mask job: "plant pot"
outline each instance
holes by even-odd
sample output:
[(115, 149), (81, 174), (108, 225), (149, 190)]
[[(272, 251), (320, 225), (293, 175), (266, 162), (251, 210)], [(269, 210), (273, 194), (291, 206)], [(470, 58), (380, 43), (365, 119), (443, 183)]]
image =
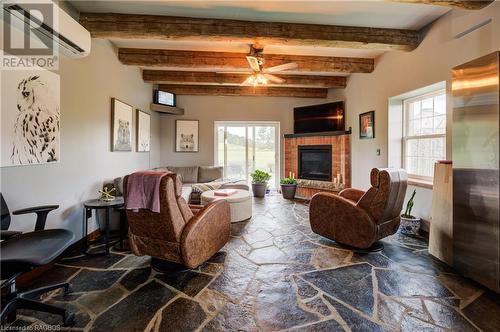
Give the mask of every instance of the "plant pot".
[(292, 200), (293, 199), (295, 198), (296, 188), (297, 190), (297, 185), (295, 184), (281, 184), (281, 189), (283, 197), (283, 198)]
[(421, 224), (421, 219), (419, 218), (408, 218), (401, 216), (400, 219), (401, 220), (400, 225), (400, 231), (402, 234), (409, 235), (418, 235)]
[(266, 193), (267, 185), (267, 183), (252, 183), (252, 188), (253, 196), (256, 197), (264, 197)]

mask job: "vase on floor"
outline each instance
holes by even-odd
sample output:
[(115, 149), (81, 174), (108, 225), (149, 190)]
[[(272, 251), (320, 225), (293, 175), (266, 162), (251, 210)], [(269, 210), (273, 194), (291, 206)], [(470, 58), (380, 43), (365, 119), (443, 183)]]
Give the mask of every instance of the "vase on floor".
[(256, 197), (264, 197), (266, 193), (267, 185), (267, 183), (252, 183), (252, 188), (253, 196)]
[(403, 234), (408, 235), (418, 235), (421, 225), (421, 219), (419, 218), (409, 218), (401, 216), (400, 228), (400, 232)]
[(296, 184), (281, 184), (281, 190), (283, 197), (283, 198), (293, 200), (295, 197), (297, 186)]
[(268, 181), (271, 179), (271, 175), (268, 173), (264, 171), (257, 169), (255, 171), (250, 174), (250, 176), (252, 179), (252, 188), (253, 196), (256, 197), (264, 197), (266, 193), (267, 185)]

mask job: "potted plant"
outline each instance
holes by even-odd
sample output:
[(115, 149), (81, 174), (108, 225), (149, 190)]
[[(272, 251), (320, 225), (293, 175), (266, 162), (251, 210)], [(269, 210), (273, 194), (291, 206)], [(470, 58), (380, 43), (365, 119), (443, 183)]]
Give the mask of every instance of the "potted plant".
[(401, 233), (408, 235), (418, 235), (421, 223), (421, 219), (414, 216), (411, 213), (414, 203), (414, 198), (416, 194), (416, 190), (414, 190), (410, 198), (407, 203), (405, 211), (401, 216), (401, 220), (400, 227)]
[(252, 189), (254, 197), (264, 197), (266, 192), (267, 187), (267, 183), (270, 179), (271, 178), (270, 174), (264, 171), (256, 169), (253, 173), (250, 174), (250, 175), (252, 179)]
[(297, 182), (294, 176), (295, 174), (291, 172), (290, 172), (288, 177), (281, 180), (280, 183), (283, 198), (288, 199), (294, 199), (297, 187)]

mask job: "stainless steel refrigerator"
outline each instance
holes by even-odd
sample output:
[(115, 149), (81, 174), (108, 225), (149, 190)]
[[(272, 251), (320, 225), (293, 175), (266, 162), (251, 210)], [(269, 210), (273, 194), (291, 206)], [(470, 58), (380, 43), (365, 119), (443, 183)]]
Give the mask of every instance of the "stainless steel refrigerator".
[(454, 266), (457, 270), (494, 291), (499, 293), (499, 262), (500, 258), (499, 231), (499, 129), (500, 125), (499, 110), (499, 51), (452, 68), (453, 118), (452, 156), (453, 162), (453, 234)]

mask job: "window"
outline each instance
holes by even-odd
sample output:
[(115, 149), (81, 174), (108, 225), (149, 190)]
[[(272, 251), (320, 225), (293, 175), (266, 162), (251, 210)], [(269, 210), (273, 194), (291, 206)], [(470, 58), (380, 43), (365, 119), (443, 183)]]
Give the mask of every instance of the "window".
[(408, 173), (411, 178), (425, 180), (432, 180), (433, 176), (435, 162), (446, 158), (446, 94), (445, 90), (440, 90), (435, 92), (404, 100), (403, 127), (403, 164)]
[(215, 124), (214, 159), (218, 165), (224, 166), (224, 177), (233, 181), (242, 180), (250, 181), (250, 173), (258, 169), (268, 172), (271, 176), (269, 183), (270, 189), (279, 188), (279, 147), (280, 141), (279, 126), (279, 122), (266, 122), (256, 121), (252, 122), (244, 121), (216, 121)]

